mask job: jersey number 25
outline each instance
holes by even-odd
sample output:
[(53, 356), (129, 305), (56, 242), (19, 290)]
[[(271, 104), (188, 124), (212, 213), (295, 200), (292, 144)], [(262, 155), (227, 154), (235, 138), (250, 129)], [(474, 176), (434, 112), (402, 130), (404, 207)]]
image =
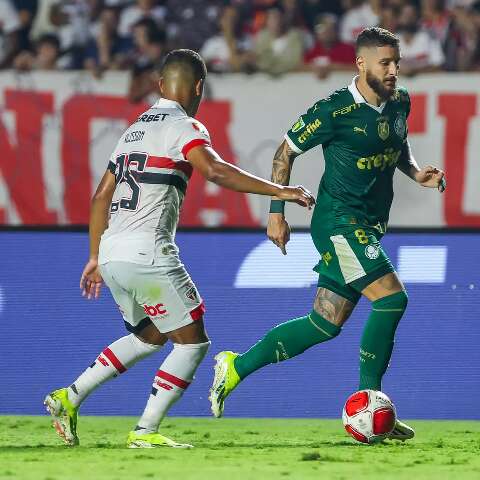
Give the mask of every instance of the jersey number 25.
[(146, 162), (148, 155), (144, 153), (131, 153), (129, 154), (121, 154), (116, 159), (116, 167), (115, 174), (117, 186), (122, 183), (126, 183), (132, 192), (130, 198), (123, 197), (118, 201), (112, 202), (110, 212), (115, 213), (118, 209), (131, 210), (136, 210), (139, 202), (140, 194), (140, 186), (135, 179), (135, 172), (144, 172)]

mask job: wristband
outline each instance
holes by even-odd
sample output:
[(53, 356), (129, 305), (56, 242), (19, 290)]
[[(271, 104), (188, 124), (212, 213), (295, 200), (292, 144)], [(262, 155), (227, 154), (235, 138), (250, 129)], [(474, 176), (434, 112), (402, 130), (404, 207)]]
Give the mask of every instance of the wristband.
[(445, 177), (443, 177), (440, 182), (439, 189), (440, 192), (444, 192), (446, 188), (446, 182)]
[(285, 201), (281, 200), (271, 200), (269, 213), (277, 213), (284, 214), (285, 205)]

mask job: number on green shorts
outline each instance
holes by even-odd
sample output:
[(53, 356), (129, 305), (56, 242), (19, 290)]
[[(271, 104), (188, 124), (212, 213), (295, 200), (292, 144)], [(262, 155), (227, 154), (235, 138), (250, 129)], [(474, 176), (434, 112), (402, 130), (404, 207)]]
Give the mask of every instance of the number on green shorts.
[(354, 233), (358, 240), (360, 244), (367, 244), (368, 242), (368, 237), (366, 236), (366, 232), (362, 229), (358, 229), (354, 231)]

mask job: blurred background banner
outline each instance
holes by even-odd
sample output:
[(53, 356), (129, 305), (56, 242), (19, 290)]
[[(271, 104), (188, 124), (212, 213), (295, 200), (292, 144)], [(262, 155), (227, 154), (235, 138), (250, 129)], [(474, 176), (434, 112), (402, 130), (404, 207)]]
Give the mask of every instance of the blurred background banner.
[[(110, 154), (123, 130), (148, 107), (148, 103), (130, 103), (127, 98), (129, 79), (127, 72), (106, 72), (100, 80), (87, 72), (47, 72), (21, 73), (12, 70), (0, 72), (0, 225), (68, 225), (87, 224), (90, 200), (96, 186), (106, 167)], [(449, 186), (444, 194), (420, 188), (400, 173), (396, 174), (395, 197), (391, 218), (391, 226), (428, 227), (480, 227), (480, 164), (478, 160), (480, 123), (478, 100), (480, 94), (478, 75), (465, 73), (443, 74), (436, 72), (400, 82), (409, 89), (413, 105), (408, 124), (414, 153), (420, 165), (433, 164), (445, 169)], [(321, 82), (309, 73), (294, 73), (275, 78), (265, 75), (210, 75), (208, 82), (208, 98), (203, 102), (198, 117), (210, 131), (214, 148), (227, 160), (263, 177), (269, 178), (273, 155), (285, 132), (311, 104), (351, 81), (352, 73), (332, 74)], [(181, 226), (231, 226), (252, 227), (265, 225), (268, 199), (229, 192), (205, 181), (200, 175), (194, 174), (183, 210)], [(323, 171), (323, 155), (320, 147), (301, 156), (295, 163), (291, 183), (302, 183), (315, 192)], [(288, 206), (288, 218), (294, 226), (309, 226), (310, 215), (296, 206)]]
[[(0, 273), (0, 326), (2, 369), (0, 381), (0, 414), (42, 414), (44, 395), (53, 389), (67, 385), (92, 362), (99, 351), (116, 338), (126, 334), (120, 314), (107, 288), (99, 301), (87, 301), (79, 294), (78, 281), (83, 263), (88, 254), (88, 239), (85, 233), (59, 232), (0, 232), (0, 244), (4, 253)], [(480, 330), (478, 326), (480, 271), (474, 267), (480, 265), (480, 234), (392, 234), (384, 238), (384, 246), (409, 292), (409, 307), (399, 326), (390, 367), (384, 379), (383, 390), (394, 399), (399, 414), (405, 418), (480, 419), (478, 400), (480, 393)], [(177, 237), (182, 258), (206, 302), (206, 323), (212, 346), (185, 398), (174, 407), (172, 415), (209, 415), (208, 391), (213, 377), (213, 355), (224, 349), (243, 351), (260, 338), (273, 326), (288, 319), (303, 315), (311, 308), (317, 278), (311, 268), (319, 259), (308, 234), (293, 234), (286, 257), (260, 233), (206, 233), (180, 232)], [(369, 303), (362, 300), (338, 338), (331, 342), (314, 347), (288, 362), (267, 367), (247, 378), (227, 401), (227, 416), (264, 417), (339, 417), (346, 397), (357, 389), (359, 338), (370, 309)], [(98, 390), (83, 405), (82, 414), (137, 415), (142, 411), (154, 373), (171, 347), (167, 347)]]

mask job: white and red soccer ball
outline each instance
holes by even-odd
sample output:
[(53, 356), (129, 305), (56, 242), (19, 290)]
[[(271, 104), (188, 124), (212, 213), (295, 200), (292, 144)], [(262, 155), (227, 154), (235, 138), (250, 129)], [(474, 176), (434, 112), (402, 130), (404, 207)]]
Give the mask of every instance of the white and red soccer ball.
[(345, 428), (350, 435), (360, 442), (370, 444), (379, 442), (385, 439), (393, 431), (396, 420), (396, 413), (394, 404), (385, 394), (379, 391), (369, 390), (361, 390), (351, 395), (347, 400), (343, 409), (342, 418)]

